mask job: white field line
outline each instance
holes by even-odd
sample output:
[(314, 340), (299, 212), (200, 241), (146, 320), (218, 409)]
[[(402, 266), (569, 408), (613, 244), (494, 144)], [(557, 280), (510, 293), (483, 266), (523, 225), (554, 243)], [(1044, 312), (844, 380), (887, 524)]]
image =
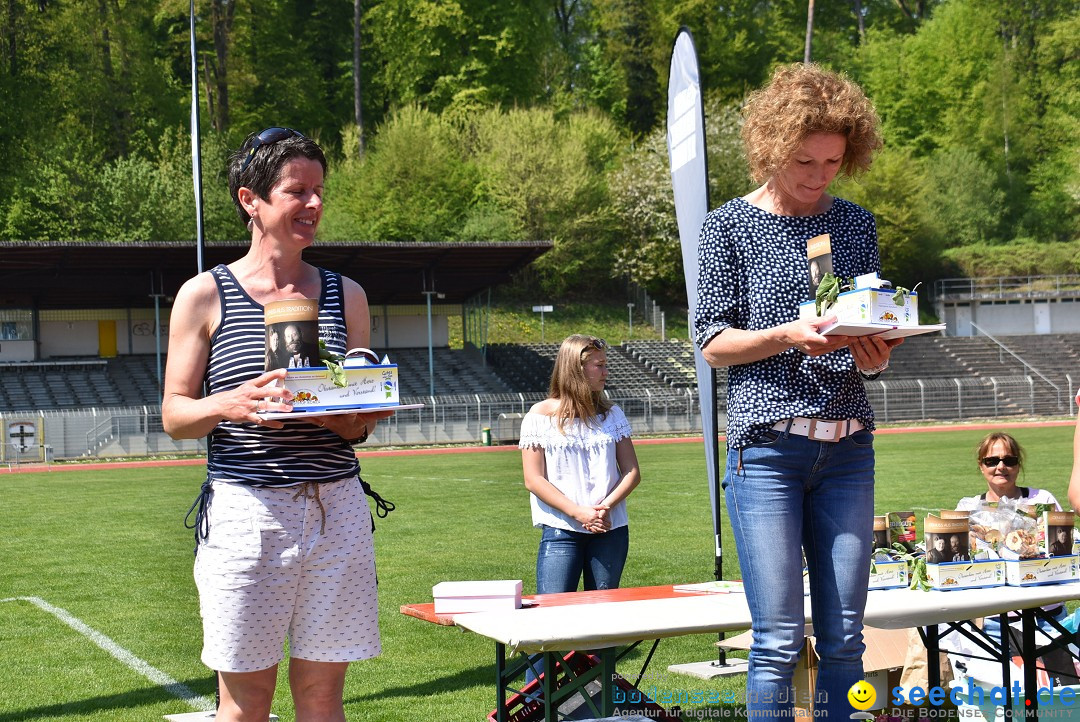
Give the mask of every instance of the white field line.
[(105, 635), (95, 630), (65, 610), (50, 604), (39, 597), (14, 597), (1, 599), (0, 602), (26, 601), (51, 614), (91, 641), (99, 647), (134, 671), (142, 675), (154, 683), (166, 689), (169, 693), (185, 702), (195, 711), (213, 711), (216, 705), (212, 699), (197, 694), (189, 688), (130, 652)]

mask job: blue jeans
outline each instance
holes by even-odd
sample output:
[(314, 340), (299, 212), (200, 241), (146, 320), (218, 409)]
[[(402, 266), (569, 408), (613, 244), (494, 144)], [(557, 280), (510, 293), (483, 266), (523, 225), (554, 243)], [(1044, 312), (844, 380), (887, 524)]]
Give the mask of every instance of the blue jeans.
[(536, 567), (537, 594), (577, 591), (579, 579), (584, 575), (584, 591), (618, 588), (628, 551), (629, 540), (628, 527), (624, 526), (597, 534), (570, 531), (543, 525)]
[(804, 640), (804, 597), (800, 545), (804, 551), (810, 579), (811, 604), (819, 666), (814, 701), (816, 711), (830, 719), (846, 721), (853, 710), (847, 700), (848, 689), (863, 677), (862, 619), (866, 601), (872, 540), (874, 469), (873, 433), (861, 430), (837, 442), (821, 442), (784, 432), (768, 431), (755, 444), (728, 452), (724, 488), (753, 626), (747, 685), (747, 717), (762, 719), (790, 713), (795, 701), (791, 678)]
[[(629, 539), (628, 526), (623, 526), (598, 534), (575, 532), (542, 525), (542, 535), (536, 564), (537, 593), (544, 594), (577, 591), (579, 581), (584, 575), (584, 591), (618, 588), (628, 551)], [(529, 657), (531, 665), (526, 671), (526, 684), (536, 678), (535, 669), (543, 674), (542, 658), (538, 655), (533, 655)]]

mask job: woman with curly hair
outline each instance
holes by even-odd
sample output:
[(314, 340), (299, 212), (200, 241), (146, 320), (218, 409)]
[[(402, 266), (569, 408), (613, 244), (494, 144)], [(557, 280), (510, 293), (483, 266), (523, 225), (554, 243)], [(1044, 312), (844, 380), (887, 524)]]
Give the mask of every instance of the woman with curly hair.
[(792, 676), (804, 638), (803, 550), (809, 572), (816, 647), (820, 660), (814, 700), (815, 714), (845, 720), (852, 713), (846, 691), (863, 677), (862, 618), (866, 599), (872, 538), (874, 469), (873, 414), (862, 383), (885, 370), (894, 342), (872, 337), (825, 336), (819, 331), (836, 318), (799, 319), (799, 304), (811, 298), (807, 242), (828, 234), (835, 275), (851, 277), (880, 270), (875, 220), (869, 212), (826, 191), (837, 174), (852, 176), (868, 168), (873, 154), (881, 145), (877, 114), (859, 87), (844, 77), (811, 64), (778, 67), (767, 87), (752, 94), (746, 106), (743, 136), (752, 177), (760, 186), (745, 196), (731, 200), (707, 216), (699, 238), (698, 306), (694, 312), (694, 337), (712, 367), (728, 367), (727, 465), (723, 484), (753, 624), (747, 691), (747, 717), (760, 718), (791, 715), (794, 699)]

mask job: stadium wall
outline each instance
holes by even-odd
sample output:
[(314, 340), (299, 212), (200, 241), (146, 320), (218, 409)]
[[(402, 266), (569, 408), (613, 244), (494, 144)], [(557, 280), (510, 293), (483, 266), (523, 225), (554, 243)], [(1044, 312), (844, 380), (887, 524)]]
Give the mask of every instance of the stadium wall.
[[(157, 352), (159, 331), (162, 354), (168, 352), (169, 308), (161, 308), (159, 329), (154, 309), (135, 309), (91, 309), (45, 310), (36, 313), (23, 309), (0, 309), (0, 363), (39, 361), (68, 357), (109, 357), (113, 355), (109, 338), (114, 339), (116, 355), (153, 354)], [(371, 344), (378, 349), (427, 347), (427, 307), (420, 305), (376, 306), (371, 308), (372, 329)], [(461, 316), (462, 308), (456, 304), (440, 304), (432, 306), (432, 345), (437, 348), (449, 347), (450, 316)]]

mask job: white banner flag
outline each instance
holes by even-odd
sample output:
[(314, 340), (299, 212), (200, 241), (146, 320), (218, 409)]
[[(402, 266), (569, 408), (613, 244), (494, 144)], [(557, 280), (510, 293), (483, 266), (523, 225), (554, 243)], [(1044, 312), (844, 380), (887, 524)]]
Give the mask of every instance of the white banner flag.
[[(699, 233), (709, 208), (707, 164), (705, 144), (704, 113), (698, 62), (692, 37), (685, 27), (677, 35), (672, 52), (668, 90), (667, 138), (675, 204), (681, 245), (691, 329), (697, 306), (698, 246)], [(715, 372), (706, 362), (700, 350), (695, 346), (695, 360), (703, 430), (706, 464), (713, 515), (717, 579), (721, 578), (720, 497)]]

